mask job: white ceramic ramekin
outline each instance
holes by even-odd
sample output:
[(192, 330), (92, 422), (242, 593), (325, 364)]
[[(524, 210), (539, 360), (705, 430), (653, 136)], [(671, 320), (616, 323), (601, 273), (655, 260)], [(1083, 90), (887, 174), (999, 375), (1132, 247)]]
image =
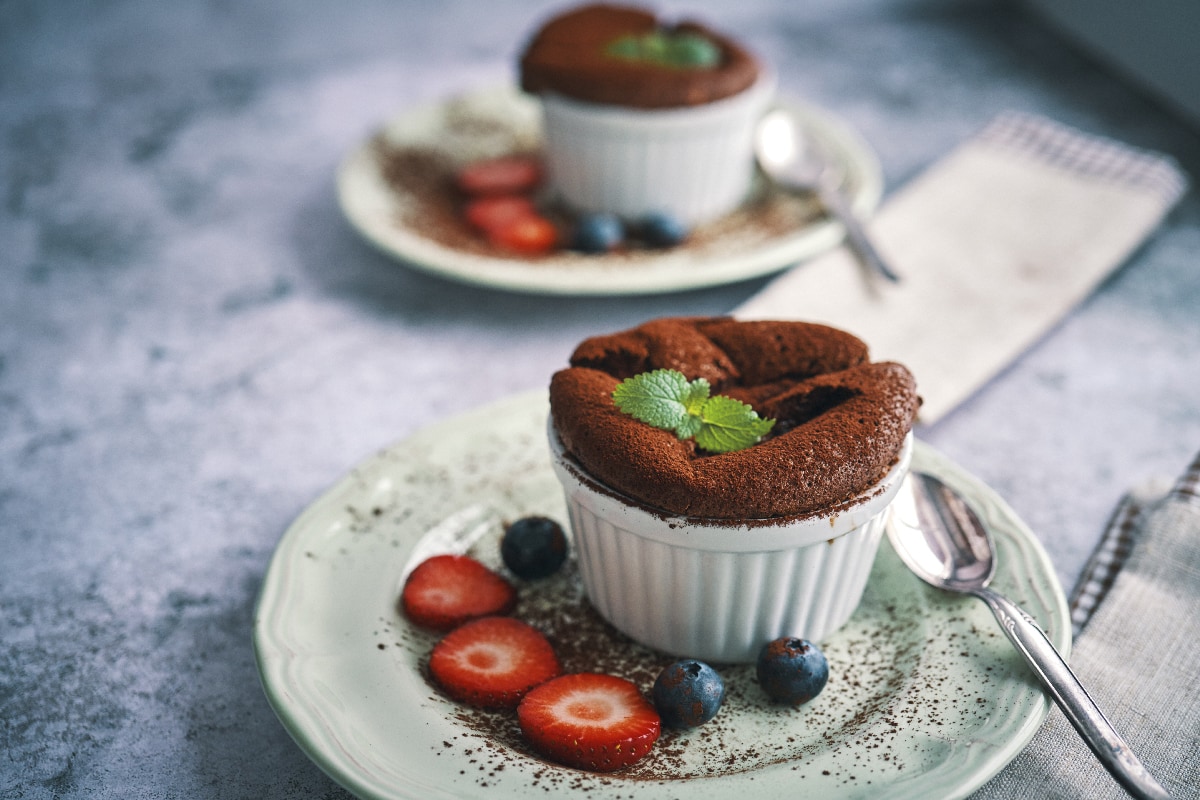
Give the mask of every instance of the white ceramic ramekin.
[(636, 641), (669, 654), (719, 663), (753, 662), (763, 643), (782, 636), (795, 636), (819, 642), (842, 626), (852, 615), (860, 601), (886, 524), (886, 509), (898, 491), (911, 461), (912, 435), (908, 434), (898, 461), (885, 478), (854, 501), (831, 514), (776, 520), (743, 521), (685, 518), (654, 511), (607, 488), (585, 473), (563, 448), (551, 424), (549, 434), (554, 470), (564, 489), (582, 581), (589, 600), (606, 620)]
[(571, 207), (584, 212), (611, 212), (631, 221), (652, 212), (668, 212), (691, 227), (729, 213), (744, 201), (754, 177), (753, 130), (775, 93), (775, 77), (764, 71), (752, 86), (737, 95), (700, 106), (673, 109), (649, 110), (583, 102), (552, 93), (542, 95), (544, 154), (550, 188)]

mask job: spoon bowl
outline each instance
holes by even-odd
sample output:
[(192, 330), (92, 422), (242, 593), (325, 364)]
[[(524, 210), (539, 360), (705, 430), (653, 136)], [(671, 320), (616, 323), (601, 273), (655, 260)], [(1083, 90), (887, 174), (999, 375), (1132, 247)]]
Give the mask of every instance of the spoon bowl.
[(901, 558), (919, 577), (934, 586), (958, 592), (968, 592), (987, 587), (995, 573), (996, 563), (991, 536), (971, 508), (960, 495), (941, 481), (926, 473), (914, 473), (909, 479), (913, 485), (908, 492), (903, 490), (892, 510), (893, 524), (890, 530), (906, 530), (908, 535), (891, 537), (892, 544)]
[(775, 108), (761, 118), (755, 130), (754, 144), (757, 163), (765, 175), (778, 186), (788, 191), (814, 194), (824, 208), (840, 222), (845, 230), (847, 241), (863, 263), (877, 274), (893, 282), (899, 281), (899, 276), (880, 255), (842, 192), (844, 173), (834, 161), (821, 152), (815, 140), (805, 135), (800, 121), (787, 109)]
[(938, 589), (972, 595), (984, 601), (999, 621), (1004, 632), (1078, 732), (1108, 770), (1132, 796), (1145, 800), (1166, 800), (1170, 796), (1150, 774), (1104, 716), (1036, 622), (1016, 604), (988, 587), (996, 571), (995, 551), (987, 528), (957, 491), (933, 475), (912, 470), (892, 505), (887, 530), (889, 540), (898, 556), (921, 580)]
[(839, 187), (845, 178), (842, 172), (833, 168), (833, 162), (819, 153), (813, 140), (804, 135), (799, 122), (786, 109), (776, 108), (764, 115), (755, 130), (755, 150), (760, 168), (778, 184), (795, 191), (815, 191), (823, 181)]

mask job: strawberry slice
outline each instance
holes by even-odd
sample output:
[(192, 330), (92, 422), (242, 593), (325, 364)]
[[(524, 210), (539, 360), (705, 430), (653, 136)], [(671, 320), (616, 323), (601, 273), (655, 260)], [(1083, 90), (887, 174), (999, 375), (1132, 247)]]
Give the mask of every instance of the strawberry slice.
[(479, 197), (471, 200), (464, 207), (463, 215), (470, 224), (484, 232), (509, 225), (520, 219), (538, 215), (535, 205), (530, 198), (520, 195), (494, 195)]
[(655, 709), (642, 695), (635, 684), (619, 677), (595, 673), (574, 673), (555, 678), (531, 690), (517, 708), (518, 719), (522, 732), (537, 751), (548, 758), (570, 766), (597, 772), (609, 772), (632, 764), (649, 753), (661, 730), (661, 720)]
[(449, 633), (434, 646), (429, 662), (429, 669), (436, 682), (455, 700), (484, 709), (513, 709), (530, 689), (560, 674), (561, 668), (551, 645), (541, 633), (522, 621), (509, 617), (485, 617), (462, 625)]
[(508, 155), (499, 157), (475, 161), (467, 164), (458, 171), (456, 181), (460, 190), (469, 195), (512, 194), (522, 194), (532, 192), (541, 182), (544, 175), (540, 159), (529, 155)]
[(516, 218), (507, 224), (491, 228), (487, 232), (489, 240), (500, 247), (519, 253), (529, 255), (544, 254), (554, 249), (558, 243), (558, 230), (548, 219), (537, 215), (530, 215)]
[(491, 615), (507, 613), (516, 603), (516, 589), (505, 579), (476, 560), (465, 555), (438, 555), (425, 560), (412, 571), (406, 581), (401, 594), (401, 606), (406, 616), (415, 624), (437, 630), (449, 630), (472, 619)]

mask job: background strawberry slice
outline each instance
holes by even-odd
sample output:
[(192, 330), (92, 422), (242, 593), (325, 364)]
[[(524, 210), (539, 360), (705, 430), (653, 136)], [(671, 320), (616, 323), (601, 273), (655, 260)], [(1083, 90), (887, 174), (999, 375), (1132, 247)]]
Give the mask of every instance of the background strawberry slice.
[(472, 619), (486, 616), (507, 613), (514, 606), (516, 599), (516, 588), (501, 576), (474, 559), (463, 555), (436, 555), (421, 563), (410, 574), (401, 593), (401, 607), (406, 616), (415, 624), (438, 630), (449, 630)]
[(507, 224), (492, 227), (487, 232), (489, 240), (499, 246), (514, 252), (530, 255), (547, 253), (555, 248), (558, 242), (558, 230), (551, 221), (539, 215), (529, 215), (516, 218)]
[(491, 709), (513, 709), (530, 689), (558, 675), (561, 669), (551, 645), (541, 633), (527, 624), (511, 617), (486, 617), (465, 624), (450, 632), (434, 648), (429, 659), (429, 669), (436, 682), (454, 699), (477, 707)]
[(635, 684), (618, 677), (595, 673), (574, 673), (555, 678), (529, 691), (516, 710), (521, 730), (535, 749), (547, 758), (571, 766), (596, 772), (608, 772), (630, 765), (649, 753), (661, 730), (660, 717), (652, 705), (644, 698)]
[(508, 225), (524, 217), (539, 216), (535, 206), (530, 198), (520, 195), (493, 195), (472, 199), (464, 207), (463, 215), (470, 224), (484, 232)]
[(531, 192), (541, 183), (543, 175), (542, 165), (537, 157), (529, 155), (510, 155), (475, 161), (467, 164), (458, 171), (456, 181), (460, 190), (469, 195), (504, 194), (523, 194)]

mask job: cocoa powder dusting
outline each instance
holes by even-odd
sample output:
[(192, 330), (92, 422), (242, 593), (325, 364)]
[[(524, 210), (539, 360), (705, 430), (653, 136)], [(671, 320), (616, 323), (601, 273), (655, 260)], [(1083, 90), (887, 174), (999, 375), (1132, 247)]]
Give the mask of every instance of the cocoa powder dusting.
[[(821, 695), (799, 709), (771, 704), (756, 682), (753, 665), (713, 665), (726, 681), (727, 698), (715, 719), (691, 731), (665, 731), (648, 756), (624, 771), (597, 775), (548, 762), (530, 749), (523, 738), (514, 712), (482, 712), (449, 700), (427, 676), (427, 659), (439, 636), (410, 625), (393, 603), (376, 611), (364, 656), (397, 673), (396, 685), (377, 687), (379, 704), (391, 704), (405, 738), (396, 762), (429, 761), (444, 786), (460, 788), (464, 796), (560, 796), (607, 798), (676, 798), (692, 791), (686, 781), (717, 782), (704, 788), (706, 796), (791, 787), (815, 797), (852, 790), (854, 796), (885, 797), (896, 780), (913, 781), (928, 773), (944, 776), (961, 768), (961, 741), (995, 745), (1011, 740), (1027, 715), (1035, 712), (1027, 670), (985, 610), (924, 587), (886, 546), (880, 548), (861, 603), (846, 626), (819, 643), (830, 663), (830, 680)], [(632, 680), (647, 696), (659, 671), (675, 658), (638, 645), (606, 624), (586, 599), (573, 555), (558, 574), (542, 581), (518, 582), (519, 602), (513, 613), (546, 633), (567, 671), (598, 670)], [(429, 531), (445, 510), (421, 516), (439, 486), (446, 486), (449, 475), (420, 463), (397, 479), (404, 490), (393, 500), (348, 506), (347, 543), (328, 551), (305, 550), (305, 562), (352, 558), (352, 544), (373, 535), (403, 551), (400, 532), (413, 526)], [(541, 413), (526, 429), (484, 455), (473, 450), (456, 469), (470, 478), (454, 489), (459, 500), (483, 496), (528, 497), (529, 481), (550, 481), (544, 461)], [(493, 569), (503, 570), (499, 549), (503, 521), (473, 544), (468, 552)], [(562, 509), (545, 497), (538, 503), (517, 502), (521, 514), (559, 515)], [(1027, 605), (1033, 599), (1016, 592), (1014, 599)]]
[[(910, 726), (941, 725), (942, 715), (973, 714), (981, 718), (990, 710), (978, 687), (951, 701), (952, 708), (922, 701), (921, 694), (935, 686), (944, 697), (943, 676), (923, 665), (921, 654), (927, 643), (914, 622), (926, 615), (913, 600), (880, 597), (869, 587), (862, 606), (848, 627), (823, 645), (831, 665), (830, 683), (816, 700), (799, 708), (773, 705), (757, 685), (753, 664), (715, 665), (725, 681), (728, 696), (716, 718), (691, 731), (665, 730), (649, 756), (622, 771), (599, 776), (546, 762), (525, 743), (514, 713), (484, 711), (451, 703), (451, 716), (462, 729), (454, 741), (430, 742), (433, 750), (457, 750), (477, 772), (481, 786), (494, 779), (509, 765), (533, 759), (544, 764), (533, 772), (533, 787), (553, 793), (561, 790), (598, 791), (605, 797), (614, 796), (623, 782), (672, 782), (742, 774), (786, 764), (801, 777), (859, 785), (900, 773), (909, 765), (897, 741)], [(594, 671), (621, 676), (637, 684), (648, 698), (655, 677), (674, 657), (641, 646), (607, 624), (586, 600), (573, 559), (560, 574), (542, 581), (523, 584), (515, 615), (542, 631), (554, 646), (565, 672)], [(853, 751), (853, 770), (806, 770), (812, 759), (841, 750)], [(491, 548), (487, 543), (474, 555), (486, 561)], [(432, 695), (443, 696), (425, 672)]]
[[(913, 376), (906, 367), (892, 362), (869, 362), (866, 345), (851, 334), (825, 325), (796, 321), (743, 321), (720, 317), (669, 317), (650, 320), (630, 329), (584, 339), (572, 355), (569, 367), (554, 373), (549, 386), (552, 423), (565, 451), (596, 481), (647, 506), (680, 516), (728, 520), (774, 520), (820, 514), (852, 504), (875, 487), (899, 455), (921, 404)], [(649, 426), (615, 406), (611, 398), (620, 381), (635, 373), (673, 368), (690, 380), (705, 378), (715, 391), (749, 403), (762, 417), (775, 419), (780, 431), (754, 446), (714, 455), (702, 454), (672, 431)]]
[(397, 195), (411, 201), (401, 204), (397, 223), (455, 250), (483, 255), (508, 254), (492, 246), (463, 220), (460, 211), (460, 199), (454, 185), (455, 166), (447, 155), (431, 147), (393, 147), (380, 135), (373, 140), (381, 177)]
[[(536, 256), (511, 252), (489, 242), (463, 220), (460, 211), (463, 200), (453, 181), (461, 162), (446, 151), (432, 145), (396, 145), (381, 134), (371, 140), (381, 179), (395, 196), (396, 225), (451, 249), (480, 256), (537, 263), (549, 261), (569, 267), (572, 262), (634, 268), (662, 257), (664, 253), (685, 252), (707, 257), (729, 248), (732, 255), (782, 236), (790, 235), (820, 218), (820, 207), (804, 196), (790, 196), (759, 186), (743, 206), (719, 219), (693, 229), (685, 242), (668, 251), (647, 249), (632, 245), (607, 254), (585, 254), (562, 250)], [(541, 212), (557, 226), (564, 241), (568, 240), (573, 221), (571, 212), (544, 195), (536, 199)], [(459, 133), (482, 128), (493, 132), (494, 122), (482, 117), (454, 121)]]

